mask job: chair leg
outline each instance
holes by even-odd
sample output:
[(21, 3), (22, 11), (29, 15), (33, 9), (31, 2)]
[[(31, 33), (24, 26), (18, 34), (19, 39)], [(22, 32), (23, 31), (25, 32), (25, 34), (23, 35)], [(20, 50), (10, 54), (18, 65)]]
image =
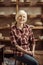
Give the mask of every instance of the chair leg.
[(22, 62), (15, 59), (15, 65), (26, 65), (28, 64), (22, 63)]
[(15, 65), (16, 65), (16, 58), (15, 60)]
[(17, 65), (22, 65), (21, 60), (20, 62), (19, 60)]

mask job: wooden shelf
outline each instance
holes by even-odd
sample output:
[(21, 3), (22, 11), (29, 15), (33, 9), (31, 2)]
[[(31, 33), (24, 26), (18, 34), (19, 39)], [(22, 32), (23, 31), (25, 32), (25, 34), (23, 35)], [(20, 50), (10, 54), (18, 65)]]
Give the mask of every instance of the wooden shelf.
[[(37, 16), (33, 15), (28, 15), (28, 19), (36, 19), (40, 18), (41, 19), (42, 18), (43, 20), (43, 15), (35, 15)], [(2, 16), (0, 13), (0, 18), (3, 17), (4, 18), (15, 17), (16, 13), (14, 14), (6, 15), (2, 14)]]
[(9, 39), (5, 39), (5, 36), (2, 40), (1, 38), (0, 41), (10, 41), (10, 39), (8, 36)]
[(5, 45), (1, 45), (0, 43), (0, 49), (4, 47), (5, 47)]
[(0, 41), (10, 42), (10, 40), (6, 39), (7, 40), (3, 39), (0, 39)]
[(15, 7), (16, 6), (16, 2), (10, 2), (9, 4), (3, 3), (5, 2), (0, 2), (0, 7)]
[(11, 30), (10, 29), (10, 27), (0, 27), (0, 30), (7, 29)]
[(38, 50), (34, 52), (36, 53), (34, 54), (39, 55), (43, 55), (43, 49), (42, 51)]
[(28, 15), (28, 18), (31, 19), (36, 19), (41, 18), (39, 19), (43, 18), (43, 15)]
[(43, 39), (35, 39), (36, 43), (38, 41), (43, 41)]
[(2, 18), (6, 18), (15, 17), (15, 14), (6, 15), (2, 14), (4, 15), (0, 15), (0, 19), (2, 16)]
[(4, 54), (14, 54), (13, 50), (9, 49), (8, 50), (4, 50)]
[(16, 2), (10, 2), (10, 6), (16, 6)]
[[(2, 2), (0, 2), (0, 7), (7, 6), (13, 6), (15, 7), (17, 3), (15, 2), (10, 2), (9, 5), (8, 4), (6, 5), (6, 3)], [(30, 6), (30, 2), (19, 2), (18, 4), (21, 8), (22, 6), (26, 7)], [(43, 2), (39, 2), (34, 5), (31, 5), (32, 8), (34, 6), (35, 7), (39, 6), (37, 7), (43, 6)]]
[[(4, 54), (14, 54), (14, 51), (10, 49), (11, 50), (6, 50), (5, 49)], [(35, 55), (43, 55), (43, 51), (38, 50), (36, 51), (35, 49)]]
[(22, 6), (26, 7), (30, 6), (31, 7), (38, 7), (43, 6), (43, 2), (39, 2), (34, 5), (30, 5), (30, 2), (19, 2), (18, 4), (21, 8)]
[[(43, 29), (43, 26), (34, 26), (36, 27), (31, 27), (31, 28), (36, 30), (39, 29), (39, 30)], [(0, 30), (7, 29), (9, 29), (10, 31), (10, 27), (0, 27)]]
[(36, 30), (39, 29), (39, 30), (43, 29), (43, 26), (36, 26), (33, 28), (31, 28)]

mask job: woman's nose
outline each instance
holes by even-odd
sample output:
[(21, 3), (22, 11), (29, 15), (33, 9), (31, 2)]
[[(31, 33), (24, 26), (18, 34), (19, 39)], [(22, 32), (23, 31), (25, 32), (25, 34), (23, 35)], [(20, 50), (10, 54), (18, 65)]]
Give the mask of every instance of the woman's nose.
[(22, 15), (21, 20), (23, 20), (23, 16)]

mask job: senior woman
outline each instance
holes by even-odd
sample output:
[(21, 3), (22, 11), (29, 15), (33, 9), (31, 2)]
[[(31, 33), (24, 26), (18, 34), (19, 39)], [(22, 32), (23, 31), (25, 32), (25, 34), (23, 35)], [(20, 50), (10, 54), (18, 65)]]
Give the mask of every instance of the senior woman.
[(11, 35), (10, 33), (11, 37), (11, 43), (14, 48), (14, 57), (18, 60), (27, 64), (28, 65), (38, 65), (38, 63), (34, 57), (34, 55), (35, 43), (34, 36), (32, 30), (28, 24), (26, 24), (27, 18), (27, 13), (23, 10), (19, 10), (16, 15), (15, 20), (16, 18), (16, 22), (15, 25), (11, 26)]

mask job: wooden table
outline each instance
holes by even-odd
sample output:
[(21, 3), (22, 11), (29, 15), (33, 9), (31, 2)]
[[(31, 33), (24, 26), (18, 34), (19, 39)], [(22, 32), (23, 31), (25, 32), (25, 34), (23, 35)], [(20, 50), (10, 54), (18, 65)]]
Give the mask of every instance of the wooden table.
[(0, 45), (0, 65), (2, 65), (4, 54), (3, 55), (3, 50), (5, 46), (6, 45)]

